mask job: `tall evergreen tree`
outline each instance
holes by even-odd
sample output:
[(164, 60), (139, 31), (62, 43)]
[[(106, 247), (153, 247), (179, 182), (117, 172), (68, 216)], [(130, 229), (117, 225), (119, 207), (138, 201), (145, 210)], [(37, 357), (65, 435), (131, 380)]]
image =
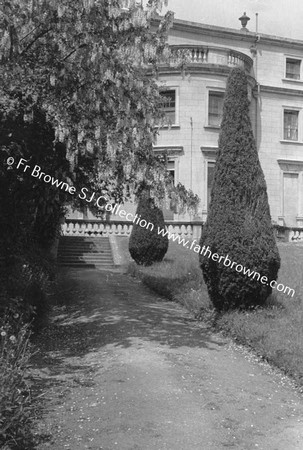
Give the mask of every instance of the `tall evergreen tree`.
[[(271, 219), (265, 179), (259, 160), (255, 141), (249, 116), (249, 103), (247, 91), (247, 78), (245, 73), (241, 68), (236, 68), (231, 71), (227, 84), (219, 142), (219, 148), (215, 171), (208, 216), (201, 238), (201, 247), (209, 248), (210, 252), (229, 257), (218, 262), (212, 259), (209, 252), (200, 255), (200, 264), (210, 297), (215, 307), (220, 310), (238, 307), (247, 307), (255, 305), (262, 305), (272, 290), (268, 282), (276, 280), (280, 264), (280, 259), (275, 240)], [(256, 274), (253, 278), (238, 272), (233, 268), (227, 267), (228, 261), (234, 262), (259, 273), (260, 277), (265, 276), (269, 279), (264, 285)]]
[[(130, 238), (129, 245), (130, 254), (137, 264), (147, 266), (151, 265), (155, 262), (162, 261), (168, 249), (168, 237), (158, 233), (158, 229), (165, 229), (165, 224), (162, 210), (155, 206), (154, 200), (150, 196), (149, 190), (146, 190), (141, 193), (136, 213), (138, 220), (135, 221)], [(145, 222), (141, 222), (142, 219)]]

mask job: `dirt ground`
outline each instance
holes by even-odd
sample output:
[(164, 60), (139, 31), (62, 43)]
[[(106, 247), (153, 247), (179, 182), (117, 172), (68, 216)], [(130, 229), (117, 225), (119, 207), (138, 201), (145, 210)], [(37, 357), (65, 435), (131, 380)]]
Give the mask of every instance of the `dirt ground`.
[(111, 449), (132, 450), (207, 450), (231, 448), (242, 450), (303, 450), (303, 399), (288, 379), (255, 358), (250, 353), (215, 334), (206, 326), (193, 320), (188, 312), (181, 306), (157, 297), (139, 282), (121, 273), (84, 269), (71, 269), (64, 272), (59, 287), (59, 293), (50, 326), (37, 338), (41, 351), (34, 360), (32, 371), (44, 399), (44, 413), (37, 425), (37, 433), (45, 436), (44, 442), (37, 446), (38, 450), (52, 449), (57, 450)]

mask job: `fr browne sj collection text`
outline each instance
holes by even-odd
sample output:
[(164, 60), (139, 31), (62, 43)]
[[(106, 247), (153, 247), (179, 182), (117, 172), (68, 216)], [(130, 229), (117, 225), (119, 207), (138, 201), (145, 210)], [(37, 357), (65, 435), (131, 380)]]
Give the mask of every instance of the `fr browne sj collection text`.
[[(16, 166), (16, 168), (23, 171), (23, 173), (29, 173), (33, 177), (43, 181), (48, 184), (68, 193), (72, 195), (78, 194), (79, 199), (86, 200), (89, 204), (95, 199), (95, 206), (102, 208), (104, 208), (105, 204), (110, 199), (105, 195), (97, 196), (96, 192), (94, 192), (88, 197), (88, 189), (84, 187), (77, 194), (76, 188), (66, 182), (61, 181), (46, 173), (42, 171), (41, 167), (37, 165), (33, 167), (28, 164), (27, 165), (28, 161), (21, 157)], [(12, 167), (15, 163), (15, 160), (12, 156), (7, 159), (7, 165)], [(112, 207), (111, 203), (108, 205)]]

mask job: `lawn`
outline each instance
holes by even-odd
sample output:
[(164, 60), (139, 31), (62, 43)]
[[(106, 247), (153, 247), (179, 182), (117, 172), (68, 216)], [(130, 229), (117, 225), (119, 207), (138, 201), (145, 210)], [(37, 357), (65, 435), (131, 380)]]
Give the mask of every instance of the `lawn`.
[(124, 256), (124, 260), (130, 274), (141, 278), (143, 282), (156, 292), (172, 300), (182, 303), (198, 318), (210, 322), (215, 328), (223, 331), (234, 338), (238, 342), (249, 346), (258, 354), (290, 375), (303, 386), (303, 279), (302, 275), (303, 257), (303, 245), (294, 243), (278, 243), (282, 262), (278, 282), (295, 290), (294, 297), (275, 291), (269, 299), (265, 307), (246, 312), (232, 311), (218, 316), (212, 308), (199, 266), (197, 254), (175, 243), (170, 242), (169, 249), (163, 261), (150, 267), (140, 267), (131, 261), (128, 252), (128, 238), (117, 238), (119, 250)]

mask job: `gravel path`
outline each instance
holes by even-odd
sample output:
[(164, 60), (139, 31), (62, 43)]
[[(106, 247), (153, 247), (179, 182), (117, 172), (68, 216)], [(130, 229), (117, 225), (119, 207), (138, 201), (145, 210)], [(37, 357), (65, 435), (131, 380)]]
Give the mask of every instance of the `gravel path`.
[(45, 413), (37, 429), (47, 437), (36, 449), (71, 450), (97, 449), (140, 450), (207, 450), (231, 448), (242, 450), (303, 450), (303, 400), (287, 379), (265, 364), (261, 364), (249, 353), (210, 331), (205, 325), (194, 321), (186, 310), (179, 305), (165, 301), (152, 293), (139, 282), (119, 273), (74, 269), (65, 272), (60, 284), (60, 293), (50, 326), (39, 339), (42, 351), (34, 362), (33, 373), (45, 398)]

